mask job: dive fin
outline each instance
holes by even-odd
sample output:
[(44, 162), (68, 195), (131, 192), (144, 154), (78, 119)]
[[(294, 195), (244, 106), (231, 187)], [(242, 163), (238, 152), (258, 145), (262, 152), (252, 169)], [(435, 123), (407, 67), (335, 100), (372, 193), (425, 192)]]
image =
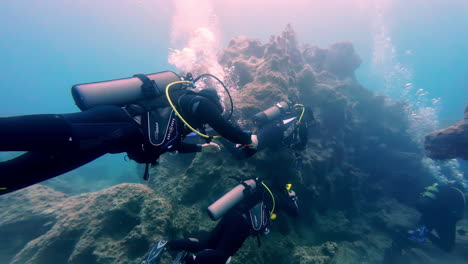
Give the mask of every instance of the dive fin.
[(188, 252), (184, 250), (185, 251), (180, 251), (176, 256), (172, 263), (173, 264), (181, 264), (185, 263), (185, 257), (187, 256)]
[(159, 263), (159, 261), (162, 255), (165, 250), (165, 247), (168, 241), (168, 239), (169, 238), (165, 237), (164, 238), (155, 243), (155, 244), (151, 249), (146, 257), (139, 263), (142, 264), (155, 264)]

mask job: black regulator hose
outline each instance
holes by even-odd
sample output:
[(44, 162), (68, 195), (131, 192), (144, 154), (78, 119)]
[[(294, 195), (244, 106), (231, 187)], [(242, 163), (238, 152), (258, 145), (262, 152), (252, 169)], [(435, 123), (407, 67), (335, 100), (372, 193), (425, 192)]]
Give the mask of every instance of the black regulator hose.
[(201, 78), (206, 77), (211, 77), (215, 79), (222, 85), (226, 92), (228, 96), (230, 101), (231, 109), (230, 113), (227, 119), (229, 121), (233, 114), (233, 103), (231, 95), (229, 91), (222, 81), (220, 79), (213, 75), (208, 73), (206, 73), (199, 76), (193, 80), (193, 83), (195, 83), (201, 79)]

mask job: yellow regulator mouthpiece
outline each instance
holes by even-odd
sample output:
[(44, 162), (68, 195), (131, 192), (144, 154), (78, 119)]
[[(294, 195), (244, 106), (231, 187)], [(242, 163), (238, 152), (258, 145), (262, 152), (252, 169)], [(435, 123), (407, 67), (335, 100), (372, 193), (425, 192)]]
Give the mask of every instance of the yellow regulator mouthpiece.
[(286, 190), (289, 191), (291, 190), (292, 186), (292, 184), (286, 184)]

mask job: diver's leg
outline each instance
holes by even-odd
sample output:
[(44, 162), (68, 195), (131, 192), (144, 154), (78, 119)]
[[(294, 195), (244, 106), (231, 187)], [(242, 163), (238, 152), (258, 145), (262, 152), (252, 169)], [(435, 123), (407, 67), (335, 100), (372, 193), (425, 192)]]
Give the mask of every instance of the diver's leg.
[(209, 248), (214, 249), (218, 245), (222, 238), (225, 232), (225, 231), (228, 227), (229, 221), (227, 221), (230, 217), (230, 213), (227, 213), (218, 223), (215, 227), (210, 233), (207, 239), (200, 241), (204, 245), (203, 249), (207, 249)]
[(197, 238), (186, 238), (184, 239), (172, 240), (167, 243), (167, 246), (168, 250), (175, 251), (180, 251), (185, 250), (194, 253), (198, 252), (204, 249), (205, 249)]
[(211, 249), (207, 249), (200, 252), (196, 255), (196, 258), (192, 261), (189, 259), (185, 260), (187, 264), (193, 263), (196, 264), (225, 264), (228, 259), (230, 256), (220, 251)]
[(46, 115), (36, 115), (9, 117), (0, 118), (0, 151), (39, 151), (52, 148), (55, 149), (68, 147), (73, 143), (70, 141), (71, 133), (71, 128), (62, 115), (44, 114)]
[(249, 231), (249, 227), (241, 216), (235, 213), (231, 213), (226, 215), (213, 231), (209, 239), (205, 242), (203, 242), (204, 246), (204, 250), (199, 251), (196, 255), (195, 259), (189, 258), (185, 259), (187, 264), (225, 264), (228, 259), (236, 253), (250, 233)]
[(250, 226), (245, 220), (242, 216), (236, 213), (227, 214), (223, 219), (225, 221), (223, 230), (220, 232), (216, 247), (213, 248), (218, 251), (223, 253), (226, 257), (232, 256), (240, 249), (244, 242), (250, 235)]
[(72, 132), (72, 137), (80, 150), (85, 150), (97, 148), (103, 148), (108, 153), (114, 153), (127, 152), (131, 147), (140, 146), (143, 142), (143, 135), (138, 124), (134, 121), (132, 117), (128, 115), (126, 111), (119, 107), (113, 106), (98, 106), (84, 112), (68, 114), (64, 114), (64, 119), (68, 122)]
[[(15, 147), (20, 146), (32, 151), (11, 160), (0, 163), (0, 194), (13, 191), (59, 175), (77, 168), (107, 153), (117, 153), (126, 151), (142, 142), (142, 134), (139, 127), (127, 113), (119, 107), (113, 106), (101, 106), (84, 112), (54, 116), (55, 115), (26, 116), (1, 121), (0, 146), (0, 150), (5, 150), (12, 146), (17, 150), (24, 150)], [(2, 135), (12, 137), (12, 143), (8, 143), (8, 139), (1, 138)], [(13, 137), (16, 129), (21, 137)], [(8, 127), (16, 124), (19, 128), (13, 129)], [(33, 139), (27, 137), (31, 135), (35, 135)], [(4, 132), (3, 125), (7, 125)], [(33, 130), (26, 133), (27, 129)]]
[(0, 151), (42, 151), (59, 150), (68, 149), (81, 150), (92, 149), (98, 147), (105, 148), (107, 152), (114, 153), (123, 152), (131, 146), (142, 141), (142, 134), (139, 127), (129, 115), (122, 108), (115, 106), (99, 106), (83, 112), (67, 114), (53, 115), (34, 115), (0, 118)]
[(215, 248), (220, 240), (225, 229), (225, 222), (224, 217), (216, 226), (211, 232), (208, 239), (201, 240), (194, 238), (189, 238), (174, 240), (169, 241), (167, 244), (167, 248), (172, 251), (178, 251), (185, 250), (194, 253), (207, 249), (211, 248)]
[(386, 249), (384, 253), (384, 257), (383, 262), (385, 264), (389, 264), (400, 263), (397, 261), (399, 261), (401, 257), (404, 250), (408, 250), (410, 249), (418, 246), (418, 243), (412, 241), (408, 239), (408, 231), (404, 230), (397, 230), (392, 236), (392, 242), (391, 247)]
[(433, 243), (444, 251), (449, 252), (452, 250), (455, 244), (456, 232), (456, 221), (450, 220), (452, 221), (444, 221), (439, 225), (435, 227), (435, 230), (437, 234), (437, 236), (431, 233), (428, 236), (432, 243)]
[(0, 162), (0, 195), (2, 195), (40, 182), (62, 174), (77, 168), (105, 154), (103, 150), (96, 149), (89, 151), (68, 151), (46, 152), (28, 152), (16, 158), (4, 162)]

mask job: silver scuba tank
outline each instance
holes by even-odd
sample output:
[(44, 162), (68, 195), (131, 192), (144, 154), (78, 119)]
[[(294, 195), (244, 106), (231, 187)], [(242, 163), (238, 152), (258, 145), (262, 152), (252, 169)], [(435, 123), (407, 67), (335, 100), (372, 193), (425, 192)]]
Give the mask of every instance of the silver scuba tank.
[(207, 208), (208, 214), (212, 220), (217, 220), (220, 218), (231, 209), (236, 205), (245, 197), (245, 192), (243, 191), (247, 188), (243, 185), (249, 185), (251, 192), (256, 188), (257, 184), (256, 180), (251, 179), (243, 182), (244, 184), (240, 184), (235, 187), (216, 201)]
[(165, 96), (165, 89), (167, 85), (173, 82), (180, 81), (181, 79), (175, 72), (166, 71), (147, 75), (138, 74), (133, 77), (108, 81), (97, 82), (93, 83), (77, 84), (72, 87), (72, 94), (75, 102), (79, 108), (83, 111), (98, 105), (114, 105), (121, 106), (143, 100), (152, 99), (156, 98), (160, 96)]
[(281, 101), (273, 106), (261, 112), (257, 113), (254, 117), (254, 121), (256, 125), (262, 125), (266, 123), (279, 117), (280, 115), (289, 110), (289, 105), (286, 101)]

